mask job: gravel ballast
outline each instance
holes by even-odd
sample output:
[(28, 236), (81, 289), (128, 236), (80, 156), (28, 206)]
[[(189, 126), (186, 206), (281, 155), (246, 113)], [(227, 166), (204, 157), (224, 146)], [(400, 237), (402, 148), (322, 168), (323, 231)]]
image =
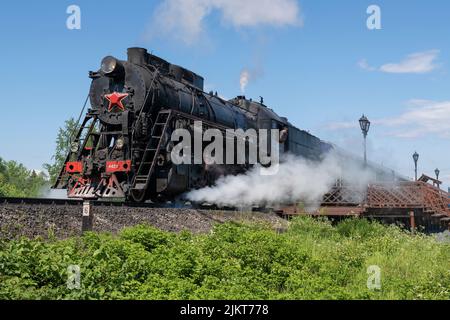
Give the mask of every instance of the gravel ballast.
[[(274, 213), (248, 212), (218, 211), (172, 208), (141, 208), (106, 206), (93, 206), (90, 212), (94, 214), (93, 231), (116, 233), (124, 228), (140, 224), (148, 224), (165, 231), (178, 232), (186, 230), (196, 233), (208, 233), (216, 223), (222, 223), (228, 221), (246, 221), (265, 222), (272, 225), (274, 229), (281, 230), (286, 228), (287, 222)], [(17, 238), (24, 236), (32, 238), (39, 236), (46, 238), (53, 236), (60, 239), (80, 235), (82, 222), (82, 207), (71, 205), (63, 206), (59, 205), (25, 204), (0, 204), (0, 238), (7, 239)]]

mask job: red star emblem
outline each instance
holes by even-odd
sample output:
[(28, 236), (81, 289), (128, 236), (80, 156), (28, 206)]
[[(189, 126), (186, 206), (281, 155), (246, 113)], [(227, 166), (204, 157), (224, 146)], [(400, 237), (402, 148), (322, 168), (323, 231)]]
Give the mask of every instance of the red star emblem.
[(116, 106), (123, 111), (125, 111), (125, 108), (122, 102), (123, 99), (129, 95), (130, 94), (124, 93), (113, 92), (113, 93), (105, 95), (105, 98), (109, 101), (108, 112), (111, 112), (114, 106)]

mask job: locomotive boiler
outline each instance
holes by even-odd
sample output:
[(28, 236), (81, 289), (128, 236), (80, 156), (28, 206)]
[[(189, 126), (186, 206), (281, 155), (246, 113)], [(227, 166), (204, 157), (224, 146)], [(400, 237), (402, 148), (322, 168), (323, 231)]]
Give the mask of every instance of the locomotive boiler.
[(201, 121), (203, 130), (214, 129), (224, 132), (228, 129), (268, 129), (279, 129), (283, 136), (279, 138), (283, 145), (281, 152), (287, 152), (311, 159), (318, 159), (333, 146), (306, 132), (291, 125), (287, 119), (279, 116), (261, 101), (256, 102), (240, 96), (228, 101), (211, 92), (204, 92), (202, 77), (182, 67), (170, 63), (140, 48), (129, 48), (127, 60), (120, 60), (109, 55), (102, 60), (100, 70), (88, 73), (92, 81), (89, 94), (90, 107), (72, 140), (70, 151), (53, 188), (67, 188), (69, 198), (95, 199), (100, 198), (120, 198), (140, 202), (150, 199), (154, 201), (172, 199), (187, 191), (211, 185), (223, 174), (237, 174), (249, 169), (252, 164), (246, 163), (213, 166), (205, 163), (174, 164), (170, 154), (174, 147), (171, 136), (175, 129), (184, 129), (194, 133), (196, 122)]

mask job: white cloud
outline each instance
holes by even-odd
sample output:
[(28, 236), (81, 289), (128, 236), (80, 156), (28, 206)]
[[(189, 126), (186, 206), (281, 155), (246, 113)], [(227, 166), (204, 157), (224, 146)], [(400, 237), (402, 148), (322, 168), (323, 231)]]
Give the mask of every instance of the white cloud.
[(371, 67), (365, 59), (363, 59), (358, 62), (358, 66), (362, 69), (369, 71), (376, 71), (376, 70), (387, 73), (406, 74), (421, 74), (428, 73), (436, 69), (439, 65), (435, 63), (436, 59), (437, 59), (440, 52), (439, 50), (431, 50), (423, 52), (415, 53), (409, 55), (402, 61), (398, 63), (391, 63), (385, 64), (378, 68)]
[[(441, 102), (426, 100), (419, 100), (415, 99), (407, 102), (408, 109), (399, 115), (394, 117), (378, 119), (372, 120), (373, 125), (385, 127), (387, 135), (396, 137), (409, 139), (422, 137), (431, 134), (446, 138), (450, 138), (450, 101), (441, 101)], [(353, 129), (358, 127), (357, 122), (338, 122), (327, 125), (328, 129), (332, 130), (349, 129)]]
[(439, 54), (440, 50), (432, 50), (424, 52), (416, 53), (408, 55), (404, 60), (399, 63), (391, 63), (381, 66), (380, 70), (387, 73), (416, 73), (420, 74), (423, 73), (427, 73), (432, 71), (438, 66), (434, 62)]
[(363, 59), (358, 62), (358, 66), (362, 69), (368, 71), (375, 71), (376, 69), (376, 68), (369, 65), (366, 59)]
[(187, 44), (191, 44), (200, 39), (205, 32), (205, 26), (204, 19), (214, 11), (220, 12), (224, 23), (238, 28), (245, 27), (253, 27), (261, 25), (282, 26), (289, 25), (293, 26), (297, 25), (301, 25), (300, 10), (297, 0), (248, 0), (244, 1), (240, 0), (163, 0), (154, 13), (152, 20), (150, 33), (154, 36), (161, 33), (175, 37), (177, 40), (181, 40)]
[(209, 2), (215, 3), (218, 9), (223, 10), (224, 19), (229, 22), (234, 26), (241, 27), (255, 26), (265, 24), (276, 26), (291, 25), (296, 25), (300, 23), (299, 16), (299, 12), (300, 10), (297, 1), (293, 0), (248, 0), (244, 1), (238, 0), (210, 0)]
[(335, 122), (333, 123), (327, 124), (326, 128), (330, 130), (351, 129), (358, 128), (359, 126), (359, 124), (355, 122)]
[(450, 101), (445, 101), (439, 102), (423, 100), (412, 100), (407, 103), (412, 107), (400, 115), (392, 118), (382, 119), (378, 122), (381, 125), (392, 127), (400, 127), (389, 134), (397, 137), (408, 138), (415, 138), (431, 134), (435, 134), (442, 137), (450, 137)]

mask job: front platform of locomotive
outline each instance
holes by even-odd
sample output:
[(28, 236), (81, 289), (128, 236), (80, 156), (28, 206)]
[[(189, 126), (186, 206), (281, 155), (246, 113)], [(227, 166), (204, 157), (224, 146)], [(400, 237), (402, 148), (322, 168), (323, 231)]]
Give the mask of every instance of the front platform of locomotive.
[(129, 193), (134, 177), (134, 159), (139, 158), (139, 147), (144, 148), (144, 142), (138, 143), (146, 140), (148, 133), (148, 124), (143, 120), (147, 119), (145, 112), (151, 112), (151, 86), (153, 85), (152, 70), (145, 66), (146, 49), (130, 48), (128, 52), (128, 61), (122, 61), (110, 56), (103, 58), (100, 71), (88, 73), (92, 81), (89, 95), (91, 106), (80, 126), (79, 130), (72, 140), (71, 149), (54, 187), (61, 189), (67, 189), (69, 198), (93, 199), (102, 198), (126, 198)]

